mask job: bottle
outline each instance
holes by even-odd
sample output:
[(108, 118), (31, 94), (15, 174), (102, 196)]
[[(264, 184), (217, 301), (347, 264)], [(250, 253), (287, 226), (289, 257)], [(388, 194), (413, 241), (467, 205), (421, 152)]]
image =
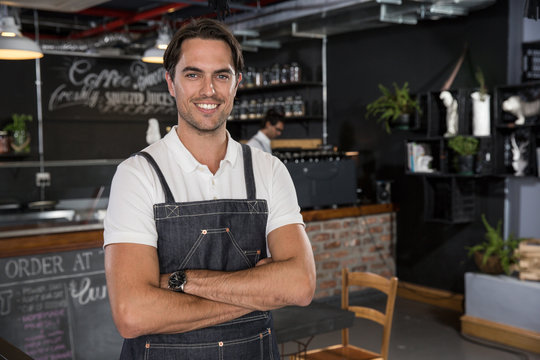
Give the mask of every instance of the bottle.
[(254, 86), (257, 87), (261, 87), (263, 84), (263, 74), (261, 70), (260, 69), (256, 69), (254, 73)]
[(271, 69), (271, 85), (274, 85), (279, 84), (280, 80), (280, 70), (279, 63), (278, 65), (277, 63), (273, 65)]
[(258, 119), (262, 119), (264, 116), (264, 105), (262, 97), (257, 99), (256, 112), (256, 118)]
[(9, 152), (10, 151), (9, 142), (9, 137), (7, 132), (5, 131), (0, 131), (0, 154), (4, 154)]

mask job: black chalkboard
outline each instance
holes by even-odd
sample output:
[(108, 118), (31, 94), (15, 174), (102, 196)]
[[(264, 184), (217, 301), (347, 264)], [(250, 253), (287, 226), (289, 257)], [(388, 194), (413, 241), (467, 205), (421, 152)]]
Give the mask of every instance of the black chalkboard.
[(102, 248), (0, 259), (0, 336), (26, 353), (36, 360), (63, 359), (118, 359), (123, 340), (113, 324), (108, 298), (104, 270), (104, 258)]
[(71, 121), (84, 119), (89, 120), (143, 120), (153, 117), (176, 119), (176, 109), (174, 99), (169, 93), (165, 79), (165, 71), (162, 65), (148, 64), (138, 60), (52, 55), (47, 55), (41, 61), (42, 72), (43, 112), (44, 119), (62, 119)]

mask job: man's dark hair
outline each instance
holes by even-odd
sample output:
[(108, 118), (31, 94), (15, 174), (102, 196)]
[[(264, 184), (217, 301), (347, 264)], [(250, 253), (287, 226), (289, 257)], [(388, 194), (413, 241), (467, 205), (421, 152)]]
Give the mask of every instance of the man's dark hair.
[(267, 122), (271, 122), (269, 123), (274, 126), (279, 122), (284, 122), (285, 117), (282, 111), (278, 109), (272, 108), (267, 111), (265, 116), (261, 123), (260, 128), (265, 128)]
[(181, 27), (174, 35), (165, 52), (163, 65), (165, 69), (170, 75), (173, 80), (175, 75), (175, 68), (181, 56), (181, 46), (184, 40), (196, 38), (211, 40), (222, 40), (230, 47), (232, 56), (234, 69), (237, 75), (243, 71), (244, 63), (241, 46), (230, 30), (223, 24), (216, 20), (205, 18), (194, 19), (187, 24)]

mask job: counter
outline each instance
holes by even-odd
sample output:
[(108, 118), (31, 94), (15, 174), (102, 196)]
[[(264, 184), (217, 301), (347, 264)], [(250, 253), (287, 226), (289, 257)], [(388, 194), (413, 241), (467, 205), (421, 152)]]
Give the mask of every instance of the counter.
[[(0, 232), (0, 257), (8, 257), (33, 254), (93, 248), (97, 248), (103, 246), (103, 224), (99, 221), (93, 222), (71, 222), (11, 227), (4, 227)], [(364, 216), (391, 212), (395, 212), (395, 206), (391, 204), (373, 204), (368, 205), (330, 209), (303, 211), (302, 214), (306, 223), (340, 218)]]
[[(0, 322), (7, 325), (0, 328), (0, 336), (34, 357), (42, 357), (46, 354), (52, 358), (103, 359), (118, 358), (122, 340), (113, 322), (108, 297), (104, 266), (103, 233), (103, 222), (91, 222), (61, 221), (31, 225), (4, 226), (0, 228)], [(384, 204), (303, 212), (307, 232), (311, 242), (316, 262), (317, 280), (316, 298), (322, 298), (340, 293), (339, 269), (345, 266), (353, 270), (360, 268), (378, 273), (392, 273), (394, 269), (391, 250), (395, 248), (395, 206)]]

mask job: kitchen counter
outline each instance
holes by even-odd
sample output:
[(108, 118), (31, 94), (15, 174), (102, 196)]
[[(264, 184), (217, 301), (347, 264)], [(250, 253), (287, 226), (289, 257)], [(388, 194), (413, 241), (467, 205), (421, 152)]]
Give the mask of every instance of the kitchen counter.
[(103, 246), (103, 225), (102, 221), (82, 222), (73, 221), (62, 223), (50, 223), (2, 227), (0, 231), (0, 258), (17, 256), (83, 249), (97, 248)]
[[(0, 227), (0, 257), (7, 257), (54, 252), (103, 247), (103, 221), (66, 221), (64, 222), (56, 222), (26, 225), (8, 226)], [(396, 211), (396, 206), (392, 204), (372, 204), (359, 206), (305, 211), (301, 212), (305, 222), (317, 221), (349, 217), (369, 215)]]

